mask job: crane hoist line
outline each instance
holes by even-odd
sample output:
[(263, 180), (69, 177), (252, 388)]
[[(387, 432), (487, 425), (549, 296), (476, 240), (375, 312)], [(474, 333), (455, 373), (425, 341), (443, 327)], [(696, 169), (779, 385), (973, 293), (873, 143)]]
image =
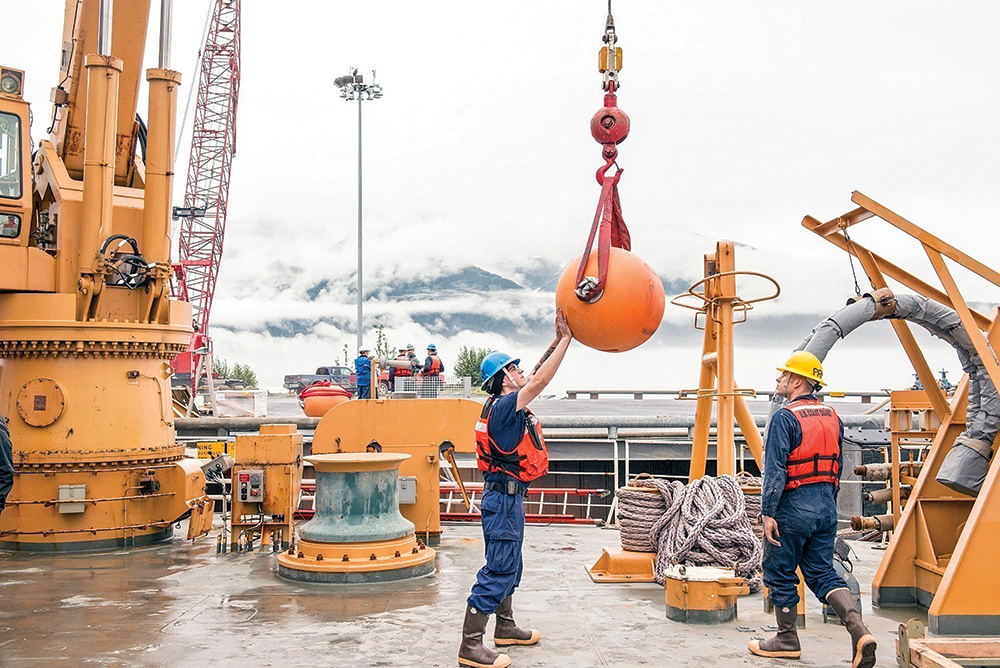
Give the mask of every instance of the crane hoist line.
[(610, 4), (602, 40), (604, 44), (599, 51), (599, 70), (602, 75), (603, 105), (591, 118), (591, 134), (602, 147), (603, 164), (595, 174), (601, 189), (597, 207), (582, 255), (565, 269), (557, 287), (557, 306), (565, 313), (576, 339), (588, 346), (608, 352), (622, 352), (637, 347), (653, 335), (661, 322), (665, 303), (662, 283), (655, 272), (631, 252), (632, 238), (623, 216), (618, 186), (624, 171), (617, 163), (618, 145), (627, 138), (630, 128), (629, 116), (617, 105), (617, 92), (620, 87), (619, 75), (623, 60)]
[[(577, 273), (576, 295), (581, 300), (588, 303), (596, 302), (602, 295), (607, 278), (607, 266), (611, 247), (620, 248), (627, 251), (631, 249), (631, 237), (623, 218), (618, 190), (618, 183), (624, 171), (616, 163), (618, 152), (617, 146), (627, 138), (630, 127), (630, 120), (626, 113), (617, 106), (618, 73), (622, 62), (622, 49), (616, 46), (617, 40), (610, 1), (603, 39), (605, 46), (601, 48), (599, 58), (599, 71), (603, 74), (604, 106), (591, 118), (591, 133), (595, 140), (603, 146), (602, 153), (605, 163), (597, 172), (596, 179), (602, 187), (597, 209)], [(587, 264), (596, 236), (598, 243), (598, 257), (599, 273), (596, 279), (586, 275)], [(615, 172), (609, 176), (608, 172), (615, 166)]]

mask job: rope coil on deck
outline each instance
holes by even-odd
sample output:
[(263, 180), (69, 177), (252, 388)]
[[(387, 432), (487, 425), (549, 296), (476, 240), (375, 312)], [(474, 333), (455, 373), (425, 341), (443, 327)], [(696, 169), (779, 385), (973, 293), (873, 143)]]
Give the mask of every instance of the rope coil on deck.
[(730, 476), (704, 477), (684, 486), (682, 482), (640, 478), (632, 482), (632, 487), (653, 487), (659, 491), (659, 498), (648, 493), (624, 488), (619, 490), (619, 518), (622, 546), (626, 550), (657, 552), (656, 579), (662, 585), (666, 566), (680, 563), (694, 565), (734, 568), (737, 574), (747, 579), (751, 591), (758, 591), (762, 585), (762, 543), (756, 534), (747, 513), (746, 500), (737, 478)]
[(743, 473), (738, 473), (737, 478), (744, 493), (744, 497), (746, 510), (746, 514), (758, 538), (762, 538), (763, 528), (761, 516), (762, 508), (762, 478)]
[(632, 484), (632, 488), (624, 487), (617, 490), (618, 509), (617, 516), (620, 529), (620, 537), (622, 548), (629, 551), (646, 552), (657, 552), (657, 548), (650, 540), (651, 528), (667, 510), (667, 501), (663, 494), (654, 494), (634, 489), (636, 487), (654, 487), (652, 478), (638, 478)]

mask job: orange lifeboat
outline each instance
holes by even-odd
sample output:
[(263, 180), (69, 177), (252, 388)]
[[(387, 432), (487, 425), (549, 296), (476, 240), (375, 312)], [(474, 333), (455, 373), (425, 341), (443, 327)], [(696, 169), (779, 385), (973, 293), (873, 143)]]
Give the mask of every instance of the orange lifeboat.
[(309, 417), (322, 417), (333, 407), (350, 400), (353, 396), (349, 390), (328, 381), (320, 381), (309, 386), (302, 390), (298, 397), (302, 400), (304, 413)]

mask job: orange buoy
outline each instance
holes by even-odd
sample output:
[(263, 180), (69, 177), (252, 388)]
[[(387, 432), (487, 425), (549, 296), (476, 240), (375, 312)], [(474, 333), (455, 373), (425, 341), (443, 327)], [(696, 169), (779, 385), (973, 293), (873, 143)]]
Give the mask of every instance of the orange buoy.
[(350, 391), (340, 386), (325, 381), (320, 383), (316, 383), (302, 390), (299, 396), (303, 403), (303, 409), (307, 417), (322, 417), (333, 407), (350, 400), (353, 396)]
[[(606, 283), (602, 296), (595, 302), (587, 303), (579, 299), (574, 292), (581, 256), (569, 263), (559, 280), (556, 290), (556, 306), (565, 313), (574, 338), (591, 348), (607, 352), (623, 352), (639, 346), (653, 335), (661, 322), (665, 305), (665, 297), (662, 283), (655, 271), (633, 253), (612, 246), (609, 257)], [(586, 276), (598, 275), (598, 252), (590, 254), (586, 269)]]

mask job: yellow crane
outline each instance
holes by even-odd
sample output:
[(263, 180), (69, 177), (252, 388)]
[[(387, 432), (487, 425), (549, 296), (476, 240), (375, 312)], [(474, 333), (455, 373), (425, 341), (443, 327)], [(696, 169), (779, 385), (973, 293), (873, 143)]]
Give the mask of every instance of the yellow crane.
[(170, 536), (174, 521), (191, 511), (190, 534), (204, 533), (211, 524), (212, 507), (204, 492), (205, 478), (197, 460), (187, 459), (175, 439), (169, 382), (171, 359), (186, 349), (192, 329), (190, 305), (170, 299), (170, 206), (179, 73), (169, 69), (171, 0), (161, 0), (159, 66), (144, 71), (149, 90), (149, 129), (136, 117), (151, 0), (66, 0), (61, 71), (53, 97), (52, 134), (30, 155), (29, 103), (22, 99), (24, 72), (3, 66), (0, 75), (0, 413), (7, 418), (14, 447), (15, 483), (0, 521), (0, 545), (8, 549), (53, 551), (139, 545)]

